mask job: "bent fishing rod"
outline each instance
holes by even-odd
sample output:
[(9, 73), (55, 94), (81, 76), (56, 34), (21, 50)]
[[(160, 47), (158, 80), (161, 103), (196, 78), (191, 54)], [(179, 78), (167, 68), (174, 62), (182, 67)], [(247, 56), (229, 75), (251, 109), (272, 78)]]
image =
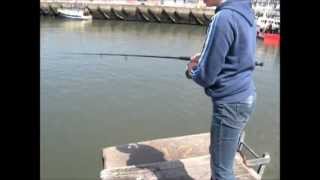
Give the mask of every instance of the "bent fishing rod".
[[(112, 53), (79, 53), (73, 52), (75, 53), (68, 53), (66, 54), (83, 55), (101, 56), (115, 56), (132, 57), (139, 57), (156, 58), (173, 59), (185, 61), (189, 61), (191, 60), (190, 57), (184, 56), (167, 56), (149, 55), (132, 54), (128, 54)], [(257, 66), (263, 66), (264, 64), (265, 63), (261, 62), (256, 61), (255, 64)]]

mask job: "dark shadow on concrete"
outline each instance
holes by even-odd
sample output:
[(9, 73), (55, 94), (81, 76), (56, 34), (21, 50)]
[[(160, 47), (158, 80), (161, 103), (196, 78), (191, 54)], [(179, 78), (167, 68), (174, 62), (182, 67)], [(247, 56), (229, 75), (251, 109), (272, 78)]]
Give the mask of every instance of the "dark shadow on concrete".
[[(168, 161), (164, 158), (164, 154), (158, 150), (150, 146), (145, 145), (141, 144), (134, 144), (130, 145), (125, 145), (117, 146), (117, 150), (121, 152), (129, 154), (129, 158), (127, 162), (127, 165), (134, 165), (139, 168), (149, 168), (144, 166), (143, 165), (143, 164)], [(195, 180), (191, 177), (190, 177), (185, 169), (183, 164), (181, 161), (177, 160), (172, 162), (175, 168), (176, 167), (182, 167), (177, 171), (173, 172), (169, 172), (169, 173), (167, 177), (162, 174), (156, 172), (155, 173), (153, 168), (150, 168), (150, 170), (153, 170), (154, 174), (157, 176), (158, 180)], [(173, 178), (168, 178), (172, 175), (170, 174), (174, 175)]]

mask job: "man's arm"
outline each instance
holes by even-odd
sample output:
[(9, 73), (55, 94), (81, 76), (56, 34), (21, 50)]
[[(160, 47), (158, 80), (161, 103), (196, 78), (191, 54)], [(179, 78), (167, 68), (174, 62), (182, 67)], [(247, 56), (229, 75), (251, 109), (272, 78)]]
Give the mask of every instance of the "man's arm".
[(230, 11), (222, 11), (215, 15), (213, 20), (210, 24), (208, 34), (203, 51), (202, 52), (197, 65), (195, 65), (195, 70), (190, 70), (191, 75), (193, 80), (198, 84), (203, 87), (208, 87), (214, 84), (216, 80), (218, 74), (221, 70), (227, 54), (232, 43), (234, 39), (234, 34), (232, 28), (232, 15)]

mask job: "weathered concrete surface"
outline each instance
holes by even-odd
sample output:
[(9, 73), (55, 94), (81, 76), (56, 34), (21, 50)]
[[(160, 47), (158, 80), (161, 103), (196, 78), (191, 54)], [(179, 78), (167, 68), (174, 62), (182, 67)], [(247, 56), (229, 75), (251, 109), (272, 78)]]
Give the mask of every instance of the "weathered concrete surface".
[[(209, 153), (210, 135), (209, 133), (201, 133), (203, 134), (190, 135), (178, 137), (158, 139), (154, 140), (128, 144), (105, 148), (102, 150), (103, 160), (103, 171), (101, 171), (101, 180), (108, 180), (133, 179), (184, 179), (209, 180), (211, 175), (210, 172), (210, 157)], [(260, 178), (254, 169), (248, 167), (243, 163), (243, 159), (238, 152), (235, 159), (234, 169), (238, 180), (255, 180)]]

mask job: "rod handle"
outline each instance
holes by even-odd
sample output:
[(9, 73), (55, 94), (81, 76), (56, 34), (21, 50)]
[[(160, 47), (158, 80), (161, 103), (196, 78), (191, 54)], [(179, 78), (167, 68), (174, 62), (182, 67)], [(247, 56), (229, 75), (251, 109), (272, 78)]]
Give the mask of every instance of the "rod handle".
[(186, 56), (182, 56), (178, 57), (178, 59), (183, 60), (190, 61), (191, 60), (190, 57)]

